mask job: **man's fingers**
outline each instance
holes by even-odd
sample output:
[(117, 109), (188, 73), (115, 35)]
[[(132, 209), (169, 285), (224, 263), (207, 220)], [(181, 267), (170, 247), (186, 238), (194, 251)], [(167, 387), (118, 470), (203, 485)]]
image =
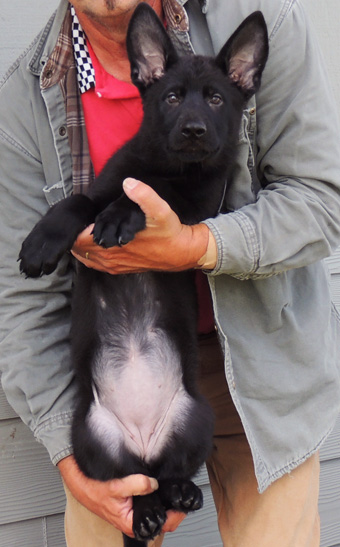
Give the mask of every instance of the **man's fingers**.
[(126, 195), (133, 201), (139, 205), (147, 217), (152, 218), (156, 218), (160, 221), (167, 216), (170, 210), (170, 207), (167, 202), (162, 199), (150, 186), (142, 182), (132, 178), (126, 178), (123, 183), (123, 188)]
[(78, 236), (74, 244), (74, 247), (80, 248), (84, 246), (89, 247), (87, 246), (94, 245), (94, 244), (92, 232), (94, 227), (94, 224), (90, 224), (92, 225), (87, 226)]
[(163, 533), (175, 531), (182, 521), (186, 518), (187, 514), (180, 512), (172, 510), (168, 510), (170, 511), (167, 511), (167, 518), (166, 522), (163, 527), (162, 531)]
[(111, 494), (113, 497), (117, 497), (126, 498), (131, 496), (140, 495), (145, 495), (153, 492), (158, 489), (158, 483), (156, 479), (148, 477), (144, 475), (138, 474), (130, 475), (121, 479), (114, 479), (111, 481), (110, 488)]

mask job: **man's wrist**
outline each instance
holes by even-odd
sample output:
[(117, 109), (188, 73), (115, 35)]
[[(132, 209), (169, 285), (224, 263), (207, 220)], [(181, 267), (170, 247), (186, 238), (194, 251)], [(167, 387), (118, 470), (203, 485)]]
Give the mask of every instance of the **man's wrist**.
[(202, 229), (207, 231), (208, 235), (207, 243), (205, 251), (202, 255), (197, 262), (197, 269), (212, 270), (216, 267), (217, 259), (217, 246), (216, 241), (210, 229), (204, 224), (197, 225)]

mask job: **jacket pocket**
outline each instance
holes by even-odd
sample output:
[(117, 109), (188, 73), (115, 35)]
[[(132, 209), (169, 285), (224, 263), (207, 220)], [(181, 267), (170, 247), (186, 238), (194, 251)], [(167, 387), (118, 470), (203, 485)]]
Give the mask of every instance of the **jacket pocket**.
[(57, 203), (65, 198), (65, 195), (63, 181), (59, 181), (51, 186), (45, 186), (43, 189), (44, 194), (47, 201), (50, 207)]

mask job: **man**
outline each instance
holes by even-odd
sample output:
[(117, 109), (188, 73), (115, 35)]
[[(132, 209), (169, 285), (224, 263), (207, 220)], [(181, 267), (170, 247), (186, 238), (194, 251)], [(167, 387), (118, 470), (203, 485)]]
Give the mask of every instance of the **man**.
[[(214, 407), (217, 419), (213, 454), (207, 463), (224, 546), (298, 547), (319, 545), (318, 492), (318, 449), (334, 424), (339, 410), (339, 326), (329, 299), (327, 277), (321, 262), (340, 242), (340, 142), (334, 107), (315, 40), (298, 0), (201, 0), (151, 0), (147, 1), (164, 21), (179, 51), (214, 54), (248, 14), (261, 8), (267, 21), (270, 40), (270, 55), (259, 94), (245, 109), (240, 132), (237, 168), (227, 188), (226, 205), (230, 213), (191, 228), (181, 225), (169, 207), (142, 182), (126, 179), (124, 190), (146, 213), (148, 228), (122, 249), (102, 249), (93, 244), (89, 227), (78, 239), (72, 253), (87, 265), (113, 274), (151, 269), (178, 270), (194, 267), (208, 271), (216, 324), (224, 354), (223, 360), (210, 321), (201, 331), (202, 388)], [(66, 533), (68, 546), (122, 545), (120, 530), (131, 535), (131, 496), (146, 493), (158, 487), (154, 480), (139, 475), (102, 483), (83, 477), (73, 459), (69, 438), (74, 392), (68, 342), (71, 281), (68, 256), (54, 274), (36, 281), (21, 279), (15, 262), (23, 239), (47, 207), (72, 192), (84, 192), (107, 156), (138, 127), (133, 122), (123, 137), (120, 125), (108, 124), (104, 112), (100, 117), (98, 100), (111, 98), (113, 76), (115, 86), (129, 82), (129, 66), (125, 47), (126, 27), (139, 0), (73, 0), (74, 13), (66, 0), (62, 0), (58, 11), (33, 46), (8, 74), (1, 89), (0, 137), (1, 141), (1, 256), (5, 264), (1, 292), (2, 327), (1, 340), (2, 382), (10, 403), (48, 449), (63, 478), (67, 494)], [(174, 530), (184, 516), (170, 511), (163, 531)], [(119, 97), (125, 106), (128, 96), (139, 102), (127, 89)], [(136, 117), (141, 116), (135, 101)], [(83, 113), (89, 140), (87, 144)]]

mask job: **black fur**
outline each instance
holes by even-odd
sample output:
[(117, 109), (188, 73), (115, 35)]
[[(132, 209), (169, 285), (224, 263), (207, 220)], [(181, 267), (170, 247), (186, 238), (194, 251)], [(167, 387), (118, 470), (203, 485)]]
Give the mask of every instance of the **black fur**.
[[(125, 546), (143, 545), (161, 531), (169, 507), (188, 512), (202, 506), (202, 493), (190, 480), (204, 461), (211, 448), (213, 421), (211, 409), (196, 389), (197, 349), (196, 300), (193, 272), (171, 273), (154, 273), (114, 276), (86, 268), (80, 264), (73, 297), (72, 350), (79, 388), (73, 431), (74, 453), (79, 466), (86, 475), (102, 481), (139, 472), (159, 479), (160, 489), (152, 495), (134, 498), (134, 531), (137, 541), (125, 537)], [(24, 241), (19, 257), (21, 271), (31, 278), (51, 273), (64, 253), (71, 248), (78, 234), (88, 225), (95, 221), (93, 234), (96, 242), (104, 247), (126, 244), (145, 226), (145, 215), (122, 193), (122, 181), (129, 176), (148, 183), (167, 201), (184, 224), (195, 224), (219, 212), (228, 178), (232, 170), (241, 116), (245, 102), (258, 89), (268, 53), (267, 30), (262, 14), (258, 11), (249, 16), (224, 46), (216, 59), (194, 56), (179, 57), (162, 25), (151, 8), (142, 3), (137, 7), (129, 27), (127, 43), (133, 81), (139, 88), (143, 101), (144, 119), (138, 134), (110, 159), (87, 196), (74, 195), (52, 207)], [(98, 438), (98, 430), (91, 425), (91, 411), (107, 409), (103, 390), (111, 372), (118, 383), (126, 373), (125, 363), (131, 358), (132, 348), (154, 372), (155, 363), (177, 356), (180, 363), (179, 378), (183, 400), (190, 399), (190, 412), (177, 413), (169, 434), (156, 457), (142, 458), (114, 433)], [(165, 384), (170, 377), (168, 368), (163, 379)], [(124, 407), (119, 418), (124, 420)]]

